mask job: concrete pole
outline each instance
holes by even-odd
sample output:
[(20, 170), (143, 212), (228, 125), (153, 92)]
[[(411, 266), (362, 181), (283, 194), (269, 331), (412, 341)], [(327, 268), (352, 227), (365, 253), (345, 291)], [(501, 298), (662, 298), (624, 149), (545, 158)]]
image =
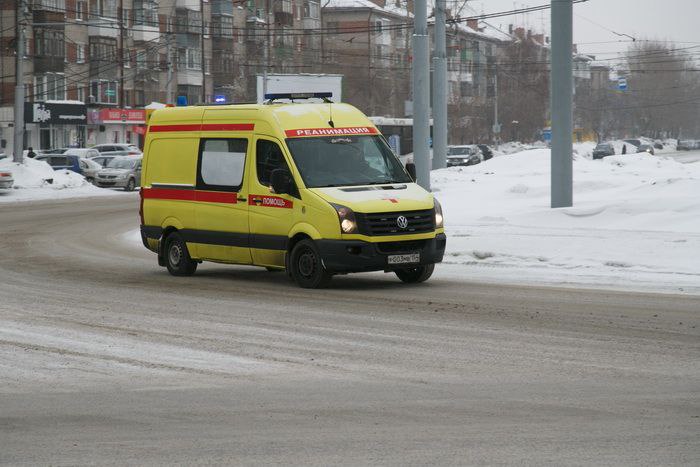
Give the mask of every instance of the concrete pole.
[(551, 111), (552, 119), (551, 170), (551, 208), (572, 206), (573, 189), (572, 176), (572, 148), (573, 118), (572, 114), (573, 96), (572, 55), (572, 0), (551, 0), (551, 28), (552, 34), (551, 59)]
[(13, 157), (13, 161), (19, 163), (23, 162), (24, 119), (24, 83), (23, 62), (25, 38), (24, 29), (24, 0), (17, 0), (16, 24), (17, 32), (16, 62), (15, 77), (16, 82), (15, 91), (14, 118)]
[(173, 68), (171, 46), (172, 34), (167, 33), (166, 38), (166, 57), (167, 71), (166, 94), (166, 104), (174, 104), (173, 93), (173, 88), (172, 83), (173, 79), (172, 74)]
[(427, 0), (416, 0), (414, 8), (413, 63), (413, 136), (414, 161), (416, 168), (417, 180), (418, 184), (427, 190), (430, 190), (429, 128), (429, 42), (427, 26)]
[(494, 134), (494, 141), (495, 149), (498, 150), (499, 148), (500, 134), (501, 126), (499, 122), (498, 115), (498, 68), (496, 65), (494, 68), (494, 124), (492, 129)]
[(446, 42), (446, 0), (437, 0), (435, 4), (435, 39), (433, 62), (433, 153), (432, 169), (438, 169), (446, 167), (446, 158), (448, 137), (447, 106), (447, 65)]

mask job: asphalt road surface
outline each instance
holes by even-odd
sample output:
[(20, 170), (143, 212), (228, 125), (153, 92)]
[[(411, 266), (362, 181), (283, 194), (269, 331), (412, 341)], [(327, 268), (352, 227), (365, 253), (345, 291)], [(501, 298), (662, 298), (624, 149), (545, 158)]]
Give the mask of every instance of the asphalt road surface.
[(440, 279), (410, 287), (383, 273), (337, 277), (330, 290), (298, 290), (283, 274), (242, 267), (204, 264), (193, 278), (174, 278), (156, 264), (156, 257), (124, 236), (137, 227), (137, 197), (128, 197), (0, 206), (0, 463), (14, 465), (151, 464), (456, 465), (700, 465), (700, 301), (697, 297), (481, 284)]

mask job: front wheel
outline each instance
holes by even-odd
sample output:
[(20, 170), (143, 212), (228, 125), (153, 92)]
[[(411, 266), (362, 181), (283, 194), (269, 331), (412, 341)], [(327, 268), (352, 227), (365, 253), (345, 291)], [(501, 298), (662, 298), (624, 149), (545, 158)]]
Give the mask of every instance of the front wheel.
[(191, 259), (186, 244), (182, 238), (178, 233), (171, 233), (166, 239), (164, 251), (167, 269), (173, 276), (189, 276), (195, 273), (197, 266), (197, 262)]
[(429, 264), (431, 265), (420, 266), (409, 268), (397, 270), (394, 271), (398, 278), (402, 281), (406, 283), (419, 283), (428, 280), (431, 276), (434, 270), (435, 264)]
[(313, 241), (306, 239), (296, 244), (292, 250), (289, 264), (291, 276), (298, 285), (303, 288), (322, 288), (328, 285), (332, 276), (325, 268), (322, 263), (320, 255)]

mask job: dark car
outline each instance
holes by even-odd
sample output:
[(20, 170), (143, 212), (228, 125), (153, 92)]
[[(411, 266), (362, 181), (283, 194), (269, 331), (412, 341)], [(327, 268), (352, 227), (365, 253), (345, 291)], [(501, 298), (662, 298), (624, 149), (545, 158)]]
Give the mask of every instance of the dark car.
[(653, 145), (644, 143), (637, 148), (637, 153), (643, 153), (645, 152), (654, 155), (654, 149)]
[(677, 149), (678, 151), (685, 150), (693, 150), (695, 147), (695, 142), (692, 140), (680, 140), (677, 145)]
[(480, 163), (484, 159), (480, 150), (476, 145), (461, 145), (457, 146), (448, 146), (447, 151), (446, 163), (447, 167), (473, 165)]
[(481, 151), (484, 160), (487, 160), (493, 158), (493, 152), (490, 147), (484, 144), (477, 144), (477, 146)]
[(624, 142), (632, 145), (636, 147), (639, 147), (642, 143), (643, 142), (639, 139), (625, 139)]
[(615, 155), (615, 151), (613, 145), (610, 143), (600, 143), (594, 148), (593, 153), (593, 159), (601, 159), (608, 156)]

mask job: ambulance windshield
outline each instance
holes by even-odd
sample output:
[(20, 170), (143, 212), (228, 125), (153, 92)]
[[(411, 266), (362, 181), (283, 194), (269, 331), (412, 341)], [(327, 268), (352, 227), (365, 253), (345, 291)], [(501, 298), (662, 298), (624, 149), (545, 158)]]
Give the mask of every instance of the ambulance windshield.
[(412, 181), (396, 157), (380, 136), (338, 136), (299, 138), (288, 138), (286, 141), (297, 167), (300, 172), (306, 186), (310, 188), (401, 183), (408, 183)]

